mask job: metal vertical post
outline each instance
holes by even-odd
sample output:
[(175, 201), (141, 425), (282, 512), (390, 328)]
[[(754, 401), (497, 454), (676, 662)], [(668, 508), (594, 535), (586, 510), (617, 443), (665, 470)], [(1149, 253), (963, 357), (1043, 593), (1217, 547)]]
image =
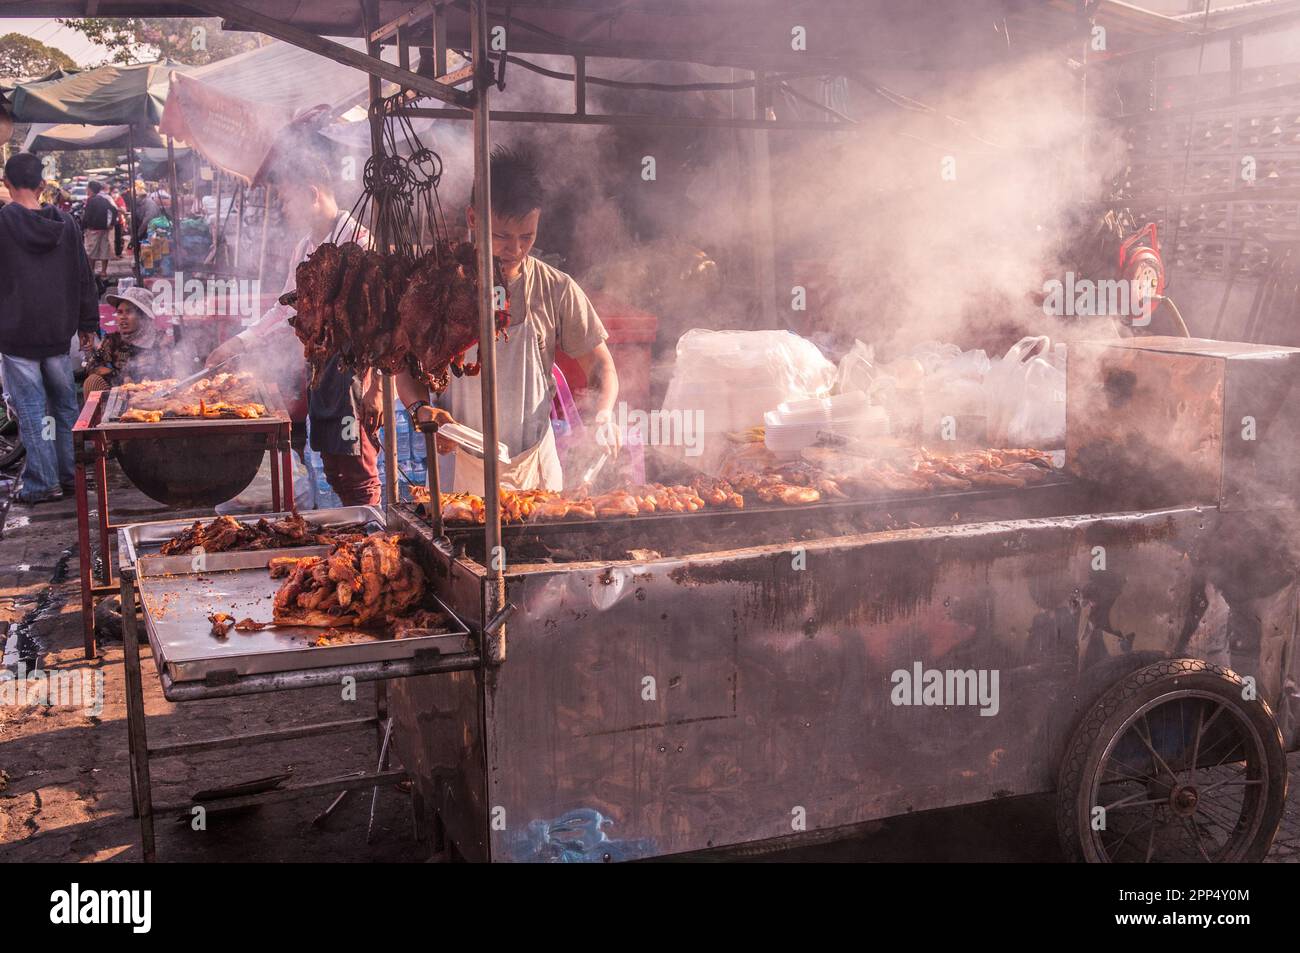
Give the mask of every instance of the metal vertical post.
[(180, 208), (179, 178), (177, 172), (173, 136), (167, 135), (167, 148), (169, 167), (169, 182), (172, 192), (171, 207), (168, 214), (172, 224), (171, 253), (172, 263), (174, 272), (183, 270), (181, 242), (181, 226), (182, 214)]
[[(486, 0), (475, 0), (472, 4), (472, 54), (474, 70), (474, 102), (473, 107), (475, 186), (474, 200), (479, 284), (481, 394), (484, 440), (485, 551), (488, 564), (485, 620), (492, 619), (504, 604), (504, 558), (500, 518), (498, 440), (498, 412), (496, 395), (495, 334), (495, 296), (491, 220), (490, 144), (488, 94), (494, 78), (487, 54), (488, 22)], [(504, 661), (506, 653), (506, 629), (502, 625), (486, 637), (485, 656), (492, 664)]]
[[(753, 268), (760, 313), (765, 327), (776, 327), (775, 240), (771, 188), (771, 174), (768, 135), (766, 130), (756, 129), (748, 134), (750, 141), (749, 157), (750, 161), (753, 233)], [(768, 120), (767, 86), (761, 73), (754, 72), (753, 115), (754, 120)]]
[(446, 17), (443, 6), (439, 5), (435, 9), (433, 15), (433, 55), (434, 75), (439, 78), (448, 72), (447, 55)]
[(128, 176), (130, 180), (131, 210), (130, 220), (133, 237), (131, 242), (133, 257), (132, 271), (135, 283), (139, 285), (141, 281), (140, 254), (138, 242), (134, 240), (134, 235), (139, 229), (139, 215), (142, 202), (136, 197), (135, 186), (134, 133), (134, 125), (128, 125)]
[(574, 82), (575, 114), (579, 116), (586, 116), (586, 57), (580, 54), (574, 56)]
[(133, 773), (137, 813), (139, 818), (143, 859), (147, 864), (155, 861), (155, 841), (152, 796), (139, 644), (135, 609), (134, 566), (123, 569), (120, 583), (127, 715), (127, 726), (130, 737), (131, 769)]
[[(398, 463), (395, 408), (397, 399), (394, 375), (383, 371), (381, 395), (382, 401), (383, 451), (385, 463), (384, 492), (388, 505), (398, 503)], [(372, 73), (368, 78), (372, 155), (377, 158), (384, 154), (383, 131), (384, 118), (379, 108), (382, 98), (381, 78)], [(374, 227), (380, 222), (388, 220), (387, 210), (380, 210), (382, 198), (377, 195), (372, 203), (372, 237), (379, 252), (387, 252), (394, 236), (378, 233)], [(363, 6), (363, 20), (368, 34), (379, 25), (378, 0), (366, 0)], [(377, 59), (383, 56), (380, 42), (367, 40), (367, 54)]]

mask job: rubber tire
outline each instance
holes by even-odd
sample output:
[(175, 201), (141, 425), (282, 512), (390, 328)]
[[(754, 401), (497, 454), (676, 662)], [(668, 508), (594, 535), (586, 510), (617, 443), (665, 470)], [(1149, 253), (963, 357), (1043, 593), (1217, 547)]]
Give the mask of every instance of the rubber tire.
[(1097, 850), (1090, 833), (1091, 796), (1083, 787), (1085, 780), (1092, 777), (1107, 746), (1133, 712), (1171, 690), (1193, 688), (1216, 695), (1241, 714), (1255, 727), (1265, 748), (1266, 772), (1270, 782), (1270, 799), (1264, 806), (1260, 828), (1240, 861), (1259, 862), (1267, 855), (1285, 810), (1288, 778), (1286, 757), (1279, 728), (1269, 705), (1262, 698), (1249, 702), (1242, 700), (1243, 679), (1231, 671), (1198, 659), (1165, 659), (1138, 670), (1111, 687), (1085, 716), (1075, 730), (1062, 763), (1057, 788), (1058, 832), (1065, 857), (1074, 862), (1104, 863), (1110, 861)]

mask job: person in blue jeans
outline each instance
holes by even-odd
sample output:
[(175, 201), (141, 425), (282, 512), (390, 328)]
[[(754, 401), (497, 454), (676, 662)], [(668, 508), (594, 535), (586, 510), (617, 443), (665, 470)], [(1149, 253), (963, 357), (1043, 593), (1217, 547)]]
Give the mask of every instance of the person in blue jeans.
[(27, 451), (17, 503), (32, 504), (58, 499), (71, 490), (74, 473), (72, 430), (79, 412), (69, 344), (75, 332), (83, 352), (93, 346), (98, 328), (97, 288), (78, 226), (66, 212), (39, 203), (43, 180), (40, 159), (29, 153), (18, 153), (5, 162), (3, 180), (12, 200), (0, 209), (0, 375), (9, 401), (18, 416), (19, 433)]

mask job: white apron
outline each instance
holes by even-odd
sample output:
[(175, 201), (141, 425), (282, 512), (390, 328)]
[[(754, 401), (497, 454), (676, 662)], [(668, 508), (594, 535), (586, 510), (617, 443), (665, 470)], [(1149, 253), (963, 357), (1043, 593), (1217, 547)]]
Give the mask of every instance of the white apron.
[[(497, 339), (495, 348), (499, 437), (513, 455), (510, 464), (501, 463), (500, 483), (508, 489), (563, 489), (563, 474), (549, 417), (554, 384), (551, 367), (543, 365), (536, 326), (525, 312), (523, 321), (511, 321), (508, 340)], [(460, 448), (439, 458), (440, 485), (443, 492), (484, 493), (483, 460)], [(482, 433), (481, 377), (454, 378), (438, 403), (447, 409), (457, 421)], [(531, 270), (526, 267), (510, 288), (511, 301), (528, 302)]]

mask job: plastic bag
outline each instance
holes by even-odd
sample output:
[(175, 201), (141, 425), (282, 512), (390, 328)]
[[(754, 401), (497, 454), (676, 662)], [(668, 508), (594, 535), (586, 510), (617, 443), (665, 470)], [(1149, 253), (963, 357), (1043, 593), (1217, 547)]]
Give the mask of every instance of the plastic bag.
[(993, 445), (1055, 447), (1063, 443), (1065, 432), (1065, 401), (1066, 381), (1062, 349), (1052, 350), (1050, 339), (1045, 336), (1023, 338), (1011, 347), (1001, 360), (993, 364), (985, 378), (985, 393), (990, 441)]
[(762, 425), (765, 413), (788, 401), (829, 395), (835, 382), (836, 368), (813, 343), (788, 331), (712, 331), (694, 328), (678, 339), (676, 364), (662, 405), (660, 433), (678, 434), (676, 439), (658, 439), (658, 448), (670, 457), (706, 473), (715, 473), (727, 444), (727, 434)]
[(875, 362), (874, 347), (856, 339), (853, 346), (841, 359), (837, 367), (833, 389), (834, 393), (841, 394), (859, 391), (869, 393), (878, 374)]
[(813, 343), (787, 331), (713, 331), (694, 329), (683, 335), (677, 345), (677, 360), (663, 406), (665, 412), (701, 413), (705, 430), (712, 432), (735, 431), (762, 424), (764, 413), (785, 401), (828, 395), (835, 381), (835, 368)]

